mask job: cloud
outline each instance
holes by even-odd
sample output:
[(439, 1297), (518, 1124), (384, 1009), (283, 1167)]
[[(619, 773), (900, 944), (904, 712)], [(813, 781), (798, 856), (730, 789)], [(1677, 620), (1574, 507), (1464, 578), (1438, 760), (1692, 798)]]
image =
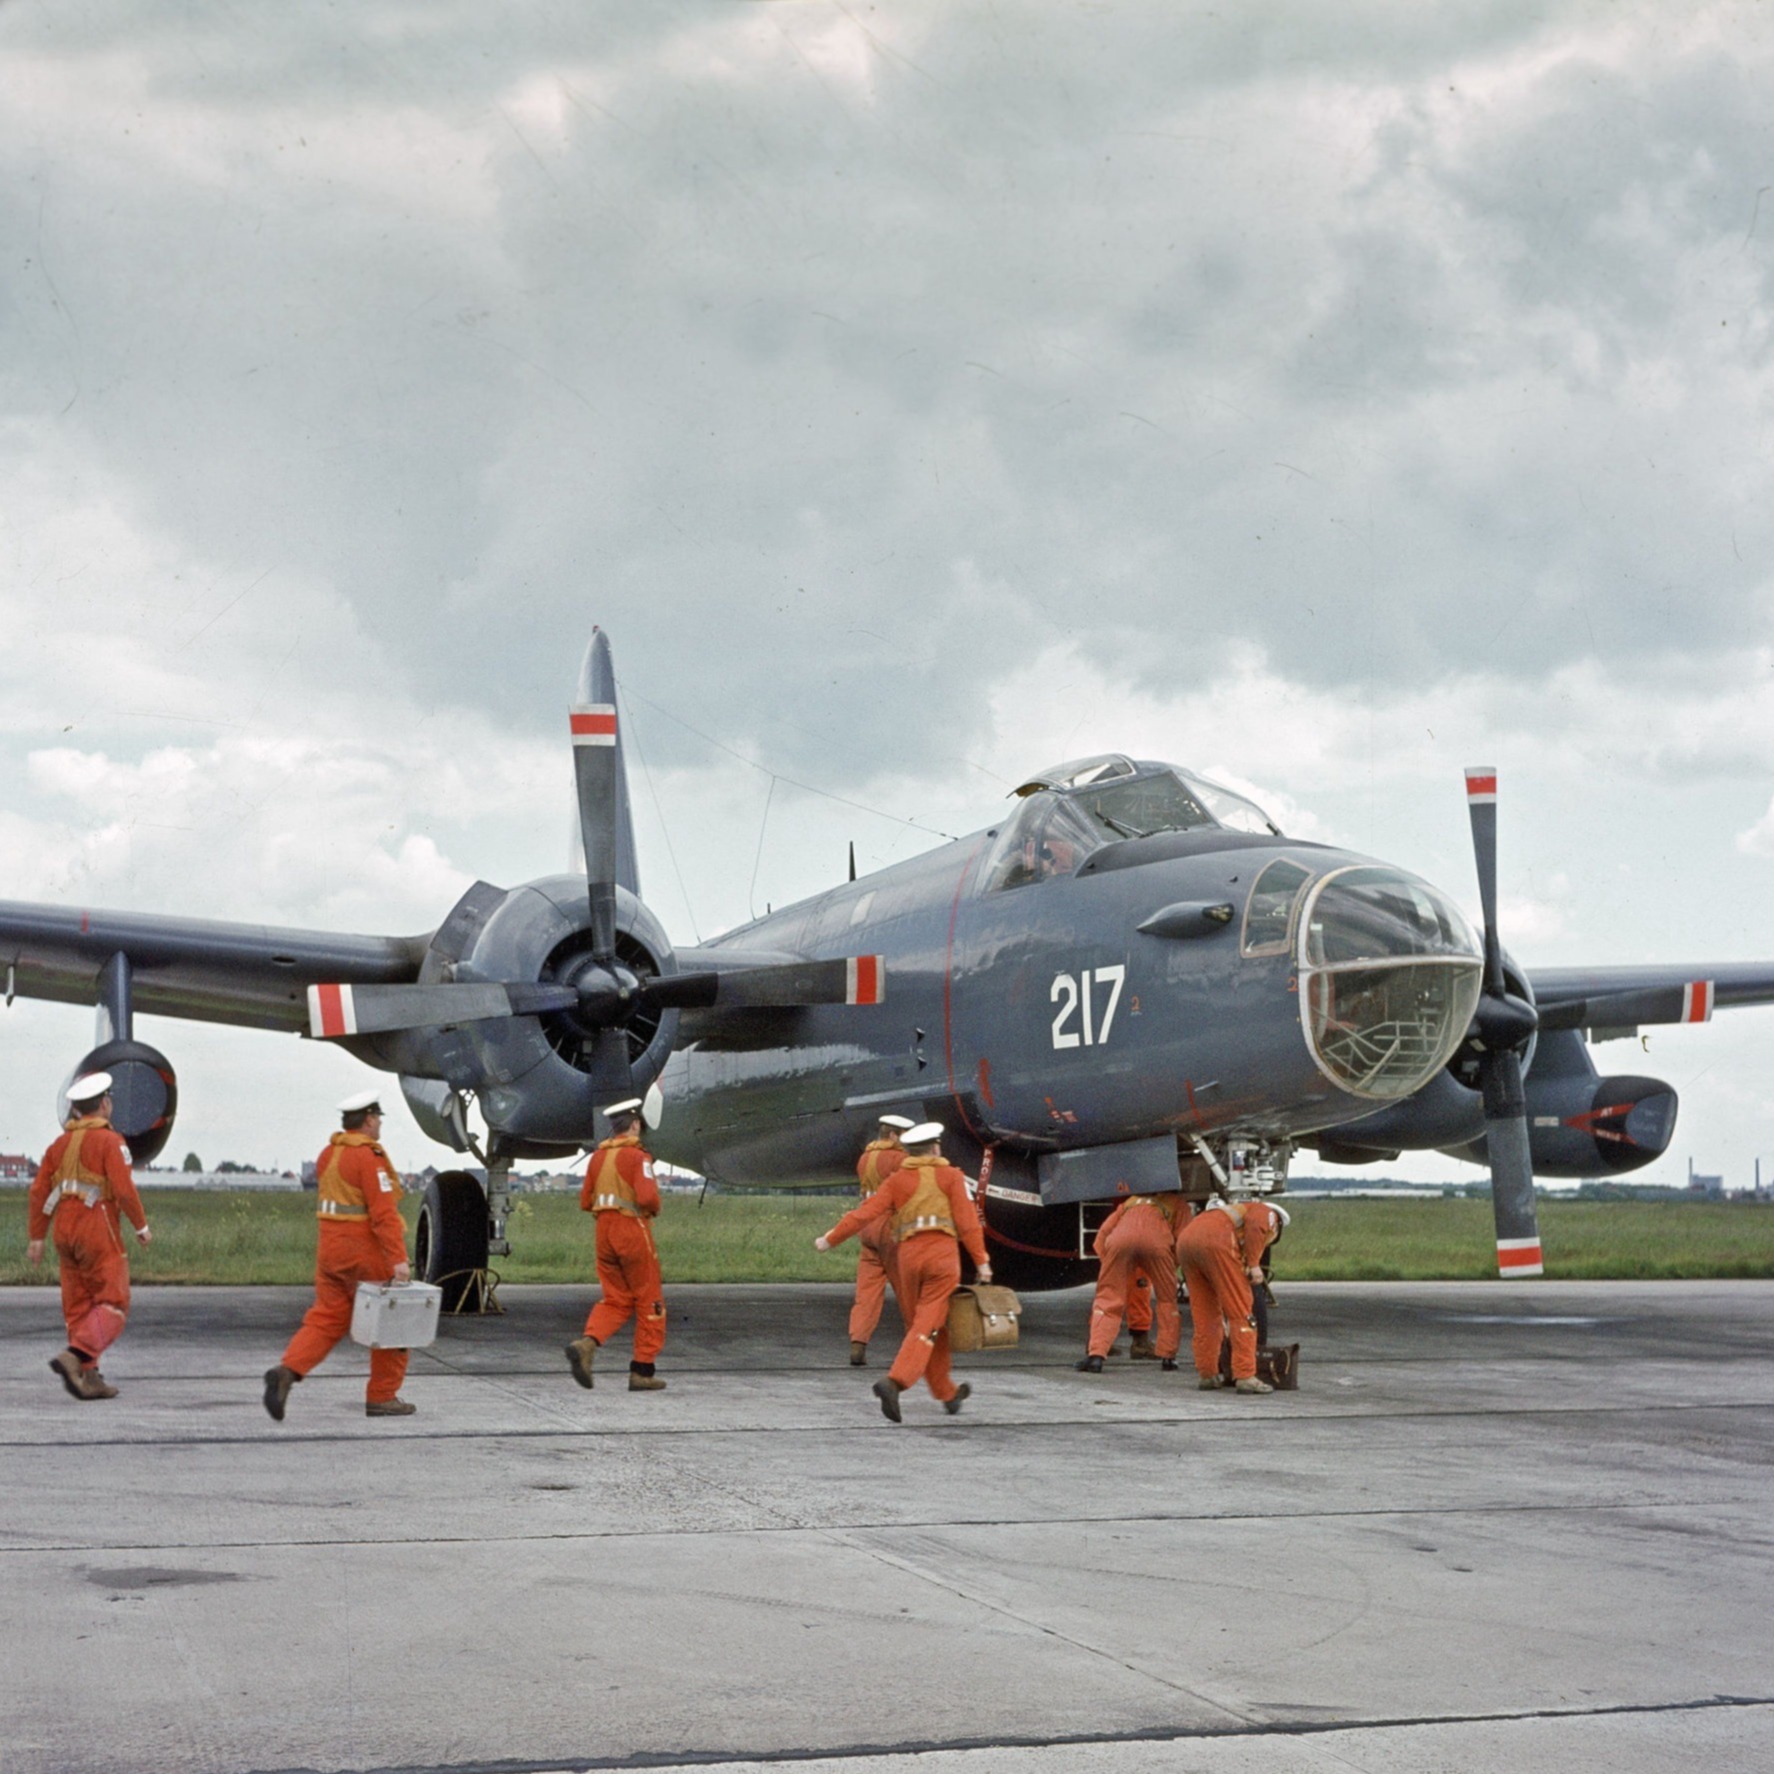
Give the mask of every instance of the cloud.
[(1730, 8), (1291, 6), (1248, 17), (1127, 1), (1000, 22), (968, 8), (652, 4), (599, 19), (531, 8), (491, 28), (484, 7), (384, 3), (338, 22), (293, 8), (242, 25), (231, 7), (0, 8), (0, 245), (9, 274), (0, 334), (0, 824), (7, 893), (187, 910), (195, 880), (218, 915), (418, 930), (475, 874), (509, 882), (560, 868), (570, 777), (559, 717), (593, 623), (615, 638), (649, 894), (694, 934), (830, 884), (852, 839), (866, 868), (995, 819), (1007, 788), (1039, 765), (1100, 748), (1175, 759), (1253, 794), (1291, 831), (1390, 857), (1470, 896), (1460, 766), (1490, 760), (1504, 771), (1505, 922), (1534, 958), (1633, 959), (1696, 946), (1759, 953), (1771, 814), (1769, 394), (1765, 107), (1774, 39)]

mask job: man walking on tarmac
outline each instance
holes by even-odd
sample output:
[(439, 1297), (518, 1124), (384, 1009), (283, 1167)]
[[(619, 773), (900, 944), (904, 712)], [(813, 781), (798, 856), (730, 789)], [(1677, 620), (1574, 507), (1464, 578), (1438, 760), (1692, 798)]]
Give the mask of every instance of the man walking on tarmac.
[(121, 1233), (121, 1219), (127, 1215), (142, 1246), (150, 1243), (150, 1230), (134, 1183), (125, 1141), (109, 1125), (111, 1074), (97, 1071), (78, 1078), (68, 1087), (69, 1119), (43, 1159), (28, 1196), (27, 1258), (33, 1266), (41, 1262), (46, 1239), (52, 1235), (59, 1262), (67, 1347), (49, 1362), (72, 1397), (86, 1402), (117, 1396), (98, 1369), (98, 1356), (122, 1334), (130, 1298), (127, 1256)]
[(629, 1391), (660, 1391), (667, 1383), (655, 1375), (655, 1362), (665, 1340), (666, 1318), (660, 1269), (650, 1224), (661, 1208), (653, 1160), (641, 1144), (641, 1131), (647, 1124), (643, 1100), (635, 1097), (602, 1110), (611, 1125), (611, 1136), (600, 1144), (589, 1163), (580, 1198), (581, 1209), (596, 1215), (596, 1267), (603, 1294), (587, 1319), (584, 1334), (564, 1348), (574, 1378), (585, 1389), (594, 1387), (594, 1352), (634, 1316), (634, 1353), (628, 1377)]
[(890, 1219), (897, 1242), (900, 1299), (908, 1328), (889, 1374), (872, 1387), (888, 1420), (901, 1422), (900, 1394), (922, 1377), (949, 1414), (957, 1414), (972, 1387), (952, 1381), (947, 1321), (949, 1300), (961, 1278), (959, 1248), (964, 1242), (982, 1282), (990, 1282), (992, 1273), (979, 1220), (961, 1171), (944, 1163), (939, 1152), (942, 1124), (931, 1121), (908, 1129), (902, 1137), (905, 1159), (876, 1192), (815, 1241), (816, 1250), (826, 1251), (866, 1228)]
[(1091, 1316), (1087, 1356), (1077, 1364), (1079, 1371), (1100, 1373), (1130, 1304), (1136, 1274), (1149, 1278), (1157, 1324), (1156, 1353), (1165, 1369), (1174, 1371), (1181, 1335), (1181, 1318), (1176, 1302), (1176, 1239), (1184, 1208), (1180, 1191), (1127, 1197), (1098, 1229), (1092, 1249), (1101, 1261)]
[[(895, 1260), (896, 1248), (891, 1228), (884, 1219), (858, 1234), (859, 1249), (854, 1301), (849, 1321), (850, 1361), (851, 1366), (865, 1366), (867, 1345), (879, 1321), (887, 1287), (891, 1284), (897, 1301), (899, 1297)], [(865, 1147), (856, 1167), (864, 1201), (872, 1195), (905, 1160), (900, 1134), (914, 1125), (908, 1118), (888, 1113), (878, 1118), (878, 1136)]]
[(1214, 1198), (1183, 1228), (1178, 1247), (1188, 1292), (1193, 1328), (1192, 1351), (1201, 1390), (1217, 1389), (1225, 1383), (1219, 1371), (1223, 1328), (1230, 1329), (1232, 1382), (1239, 1392), (1262, 1394), (1274, 1389), (1256, 1374), (1257, 1337), (1252, 1283), (1262, 1281), (1262, 1255), (1284, 1222), (1280, 1211), (1263, 1200)]
[[(343, 1129), (333, 1134), (317, 1165), (318, 1218), (315, 1299), (277, 1365), (265, 1373), (263, 1400), (273, 1420), (283, 1421), (291, 1388), (321, 1362), (350, 1329), (357, 1286), (360, 1282), (406, 1284), (412, 1279), (398, 1204), (404, 1192), (401, 1178), (379, 1142), (382, 1115), (376, 1088), (356, 1092), (338, 1104)], [(372, 1348), (364, 1413), (371, 1418), (413, 1415), (416, 1407), (397, 1396), (409, 1362), (405, 1348)]]

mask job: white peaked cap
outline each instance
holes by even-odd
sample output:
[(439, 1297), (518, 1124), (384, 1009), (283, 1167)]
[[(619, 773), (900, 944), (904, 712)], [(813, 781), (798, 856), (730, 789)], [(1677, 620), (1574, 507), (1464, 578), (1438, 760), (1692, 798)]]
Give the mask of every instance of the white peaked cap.
[(614, 1118), (621, 1115), (638, 1114), (643, 1110), (643, 1099), (636, 1097), (617, 1102), (602, 1109), (601, 1113), (607, 1118)]
[(95, 1100), (105, 1095), (112, 1088), (113, 1078), (109, 1072), (100, 1071), (78, 1077), (67, 1088), (67, 1098), (70, 1103), (80, 1103)]
[(877, 1116), (878, 1125), (889, 1127), (902, 1131), (911, 1129), (915, 1124), (907, 1117), (889, 1113)]
[(901, 1144), (908, 1146), (930, 1143), (939, 1140), (946, 1131), (941, 1123), (932, 1121), (908, 1127), (901, 1137)]
[(339, 1113), (349, 1113), (360, 1112), (380, 1105), (380, 1087), (372, 1087), (354, 1092), (338, 1102), (337, 1109)]

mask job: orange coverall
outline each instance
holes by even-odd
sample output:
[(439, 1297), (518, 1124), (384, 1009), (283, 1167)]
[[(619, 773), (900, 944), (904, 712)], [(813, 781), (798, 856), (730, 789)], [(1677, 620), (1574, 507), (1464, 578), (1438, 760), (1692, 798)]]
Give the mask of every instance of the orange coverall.
[[(282, 1364), (301, 1377), (314, 1369), (349, 1331), (359, 1282), (385, 1283), (391, 1280), (396, 1266), (407, 1261), (405, 1228), (397, 1207), (404, 1192), (399, 1176), (382, 1147), (361, 1131), (334, 1132), (317, 1165), (319, 1195), (315, 1299), (282, 1355)], [(383, 1404), (396, 1398), (408, 1364), (407, 1349), (379, 1348), (370, 1350), (366, 1402)]]
[[(28, 1239), (39, 1242), (52, 1235), (60, 1266), (62, 1304), (69, 1345), (87, 1371), (97, 1366), (97, 1358), (123, 1331), (130, 1302), (128, 1263), (121, 1232), (124, 1215), (139, 1233), (147, 1222), (131, 1173), (127, 1147), (103, 1116), (93, 1115), (71, 1119), (44, 1157), (28, 1195)], [(62, 1193), (52, 1211), (46, 1207), (50, 1191), (65, 1180), (100, 1193), (90, 1208), (82, 1199)]]
[(1114, 1342), (1133, 1291), (1132, 1282), (1136, 1269), (1149, 1277), (1158, 1330), (1155, 1349), (1162, 1360), (1174, 1359), (1181, 1341), (1181, 1318), (1176, 1302), (1176, 1230), (1182, 1209), (1181, 1195), (1174, 1193), (1130, 1197), (1119, 1205), (1096, 1233), (1093, 1248), (1101, 1263), (1090, 1323), (1088, 1351), (1091, 1356), (1106, 1356)]
[(581, 1191), (580, 1209), (596, 1214), (596, 1267), (603, 1294), (587, 1318), (585, 1334), (602, 1345), (634, 1316), (634, 1362), (648, 1371), (665, 1343), (666, 1317), (660, 1268), (649, 1224), (661, 1208), (652, 1157), (641, 1147), (638, 1132), (605, 1139), (592, 1156)]
[(1177, 1244), (1188, 1292), (1193, 1328), (1192, 1354), (1197, 1371), (1203, 1378), (1218, 1374), (1223, 1328), (1230, 1328), (1233, 1381), (1256, 1377), (1256, 1331), (1253, 1313), (1254, 1300), (1248, 1270), (1258, 1265), (1280, 1222), (1265, 1202), (1212, 1202), (1185, 1225)]
[[(854, 1301), (849, 1321), (849, 1340), (866, 1345), (879, 1323), (887, 1287), (892, 1284), (897, 1303), (899, 1294), (896, 1265), (896, 1246), (890, 1225), (883, 1220), (859, 1232), (859, 1250)], [(904, 1161), (904, 1152), (897, 1140), (876, 1139), (868, 1144), (858, 1161), (857, 1172), (865, 1201)]]
[[(825, 1236), (831, 1247), (891, 1216), (898, 1243), (899, 1299), (907, 1321), (906, 1333), (887, 1377), (903, 1391), (923, 1377), (939, 1402), (953, 1398), (958, 1390), (951, 1376), (947, 1316), (949, 1300), (961, 1278), (959, 1247), (963, 1242), (978, 1267), (989, 1263), (982, 1230), (962, 1172), (931, 1153), (906, 1158), (875, 1193), (845, 1216)], [(920, 1226), (921, 1219), (939, 1222)]]

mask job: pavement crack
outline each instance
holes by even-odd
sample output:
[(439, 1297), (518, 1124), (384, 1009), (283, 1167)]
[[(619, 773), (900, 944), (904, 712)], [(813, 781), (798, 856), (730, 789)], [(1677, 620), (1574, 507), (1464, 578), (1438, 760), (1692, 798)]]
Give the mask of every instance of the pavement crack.
[(1131, 1674), (1186, 1697), (1215, 1712), (1246, 1724), (1246, 1717), (1231, 1706), (1181, 1682), (1166, 1677), (1047, 1622), (1024, 1613), (947, 1574), (873, 1544), (854, 1530), (821, 1530), (821, 1537), (879, 1562), (1039, 1634), (1121, 1668)]

